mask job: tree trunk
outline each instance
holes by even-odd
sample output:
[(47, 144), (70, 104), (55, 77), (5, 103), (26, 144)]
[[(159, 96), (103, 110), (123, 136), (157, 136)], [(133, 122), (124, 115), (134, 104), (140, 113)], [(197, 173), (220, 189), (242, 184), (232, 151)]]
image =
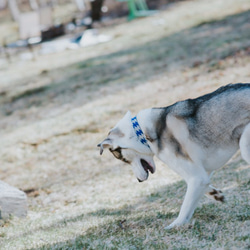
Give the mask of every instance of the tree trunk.
[(101, 11), (102, 5), (104, 1), (105, 0), (93, 0), (95, 1), (91, 1), (91, 17), (93, 22), (96, 21), (100, 21), (101, 19)]
[(38, 10), (39, 8), (39, 4), (38, 6), (37, 0), (29, 0), (29, 3), (32, 10)]
[(85, 9), (85, 5), (84, 0), (75, 0), (75, 2), (79, 10), (82, 11)]
[(14, 21), (18, 22), (20, 13), (18, 7), (16, 0), (8, 0), (8, 5), (10, 9), (12, 17), (14, 20)]
[(0, 0), (0, 10), (3, 9), (5, 9), (7, 6), (7, 0)]

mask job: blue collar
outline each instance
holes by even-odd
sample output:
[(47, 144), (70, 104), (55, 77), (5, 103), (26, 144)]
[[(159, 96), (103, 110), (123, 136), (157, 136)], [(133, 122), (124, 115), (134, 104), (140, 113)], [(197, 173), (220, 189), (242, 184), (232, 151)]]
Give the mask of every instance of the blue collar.
[(134, 129), (138, 139), (141, 143), (149, 148), (150, 148), (150, 147), (147, 142), (147, 140), (139, 124), (136, 116), (131, 119), (132, 125)]

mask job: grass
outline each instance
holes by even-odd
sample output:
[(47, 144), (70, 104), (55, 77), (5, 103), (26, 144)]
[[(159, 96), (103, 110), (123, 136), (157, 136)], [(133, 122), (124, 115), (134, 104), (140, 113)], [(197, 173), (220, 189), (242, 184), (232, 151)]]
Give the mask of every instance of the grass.
[[(30, 78), (20, 79), (19, 85), (14, 88), (9, 87), (4, 91), (5, 95), (0, 98), (0, 103), (2, 103), (0, 110), (3, 115), (7, 114), (11, 114), (15, 111), (25, 112), (30, 106), (47, 108), (60, 109), (62, 105), (71, 104), (73, 98), (75, 106), (83, 105), (92, 100), (97, 98), (104, 93), (105, 88), (114, 93), (120, 91), (125, 88), (132, 88), (140, 84), (144, 83), (147, 79), (165, 74), (166, 72), (183, 71), (205, 65), (204, 72), (224, 68), (223, 61), (228, 58), (234, 58), (236, 54), (247, 53), (250, 46), (249, 38), (250, 34), (249, 20), (250, 10), (228, 16), (224, 19), (220, 19), (198, 23), (192, 27), (175, 32), (156, 40), (151, 40), (145, 43), (111, 53), (87, 59), (67, 66), (62, 68), (48, 71), (46, 70), (41, 72), (38, 79)], [(27, 123), (32, 116), (28, 116), (24, 122)], [(36, 109), (35, 120), (39, 114)], [(9, 124), (8, 129), (13, 125)], [(98, 74), (93, 74), (93, 72), (98, 72)], [(37, 86), (33, 83), (37, 81)], [(34, 84), (26, 84), (31, 82)]]
[(250, 35), (249, 22), (250, 6), (248, 0), (229, 0), (221, 5), (223, 1), (186, 1), (174, 4), (154, 17), (140, 19), (101, 29), (101, 32), (112, 35), (114, 39), (108, 43), (75, 51), (64, 51), (59, 54), (40, 56), (34, 61), (22, 62), (18, 59), (4, 68), (0, 68), (1, 83), (0, 100), (0, 118), (1, 137), (0, 150), (1, 180), (24, 190), (35, 190), (28, 193), (29, 212), (27, 218), (12, 217), (0, 222), (0, 249), (181, 249), (250, 249), (249, 229), (250, 225), (249, 194), (249, 166), (238, 154), (222, 169), (213, 174), (212, 185), (224, 191), (227, 201), (222, 204), (203, 198), (197, 208), (190, 224), (168, 231), (163, 229), (177, 217), (186, 189), (185, 183), (178, 176), (156, 159), (157, 171), (148, 181), (138, 184), (129, 167), (116, 160), (108, 153), (100, 157), (96, 146), (106, 135), (108, 131), (128, 109), (135, 113), (146, 107), (169, 105), (176, 101), (201, 95), (230, 82), (248, 82), (250, 77), (249, 42)]
[[(217, 248), (230, 249), (235, 248), (246, 249), (250, 247), (249, 226), (250, 213), (249, 208), (249, 170), (240, 172), (241, 178), (237, 188), (226, 191), (227, 198), (227, 202), (222, 204), (213, 202), (207, 202), (196, 209), (193, 220), (189, 225), (167, 231), (163, 227), (177, 216), (177, 212), (166, 212), (173, 209), (177, 211), (184, 192), (184, 182), (180, 181), (173, 185), (166, 186), (157, 192), (150, 194), (142, 204), (130, 206), (121, 207), (117, 210), (112, 210), (103, 209), (94, 213), (86, 214), (87, 217), (109, 217), (105, 223), (91, 228), (82, 235), (62, 243), (58, 243), (51, 245), (46, 245), (40, 249), (189, 249), (200, 248), (213, 249)], [(221, 170), (216, 176), (215, 183), (220, 181), (225, 174)], [(234, 173), (238, 167), (234, 165), (225, 171), (229, 173)], [(232, 183), (234, 178), (226, 180)], [(240, 192), (240, 198), (237, 193)], [(138, 210), (137, 206), (141, 207)]]

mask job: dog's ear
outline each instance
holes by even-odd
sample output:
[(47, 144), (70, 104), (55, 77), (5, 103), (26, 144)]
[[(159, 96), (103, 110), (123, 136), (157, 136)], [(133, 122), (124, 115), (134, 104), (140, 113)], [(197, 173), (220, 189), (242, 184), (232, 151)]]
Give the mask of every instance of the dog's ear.
[(120, 131), (125, 131), (130, 127), (132, 123), (131, 122), (131, 113), (132, 112), (128, 111), (127, 112), (123, 118), (116, 124), (115, 128), (119, 128)]
[(120, 147), (127, 148), (126, 141), (127, 140), (124, 141), (125, 136), (126, 138), (126, 131), (127, 133), (128, 137), (130, 133), (129, 129), (132, 128), (131, 121), (131, 114), (129, 110), (126, 114), (116, 125), (109, 133), (107, 138), (104, 141), (97, 145), (99, 148), (100, 146), (100, 154), (102, 154), (105, 148), (113, 149), (119, 146)]
[(112, 140), (110, 138), (106, 138), (104, 141), (97, 145), (99, 148), (100, 146), (100, 154), (102, 155), (103, 152), (105, 148), (113, 148)]

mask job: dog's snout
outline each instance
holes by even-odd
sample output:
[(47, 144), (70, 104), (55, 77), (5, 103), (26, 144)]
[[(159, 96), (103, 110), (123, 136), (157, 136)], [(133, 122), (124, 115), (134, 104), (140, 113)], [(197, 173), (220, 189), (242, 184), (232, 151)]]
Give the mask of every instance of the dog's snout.
[(137, 179), (139, 182), (143, 182), (143, 180), (141, 180), (138, 178)]

